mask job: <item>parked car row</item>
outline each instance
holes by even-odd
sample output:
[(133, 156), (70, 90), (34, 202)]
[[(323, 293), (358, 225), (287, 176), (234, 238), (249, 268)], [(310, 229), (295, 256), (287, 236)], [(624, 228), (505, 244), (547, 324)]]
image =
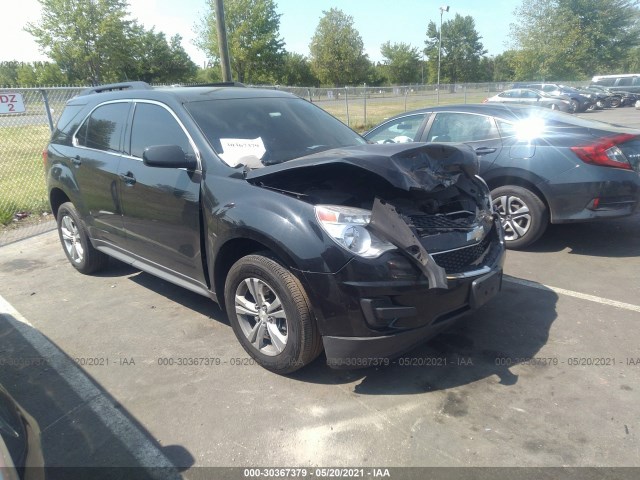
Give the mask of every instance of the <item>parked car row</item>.
[(640, 99), (640, 95), (629, 91), (625, 91), (620, 88), (615, 91), (601, 84), (592, 84), (587, 86), (576, 88), (554, 83), (539, 83), (522, 82), (513, 84), (513, 88), (500, 93), (485, 100), (486, 102), (533, 104), (571, 113), (578, 113), (596, 109), (615, 108), (626, 106), (632, 106)]
[(604, 75), (594, 76), (592, 79), (591, 85), (603, 87), (608, 89), (613, 92), (627, 92), (636, 94), (640, 94), (640, 74), (616, 74), (612, 75)]
[(527, 88), (516, 88), (503, 91), (496, 95), (485, 99), (483, 103), (492, 103), (515, 104), (543, 107), (564, 112), (575, 112), (575, 105), (566, 97), (547, 94), (541, 91)]

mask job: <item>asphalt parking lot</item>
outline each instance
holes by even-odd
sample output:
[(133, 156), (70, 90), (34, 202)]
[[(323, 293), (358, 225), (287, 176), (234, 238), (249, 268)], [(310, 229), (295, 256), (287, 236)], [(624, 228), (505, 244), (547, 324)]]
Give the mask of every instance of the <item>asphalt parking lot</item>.
[[(544, 238), (528, 251), (508, 252), (502, 293), (455, 328), (384, 367), (340, 372), (324, 366), (324, 356), (305, 369), (287, 377), (273, 375), (253, 363), (236, 340), (224, 313), (210, 300), (114, 261), (108, 271), (96, 276), (81, 276), (67, 263), (54, 231), (0, 247), (0, 381), (39, 422), (48, 465), (71, 467), (129, 466), (164, 467), (163, 477), (198, 478), (198, 467), (399, 467), (403, 466), (454, 467), (559, 466), (580, 467), (640, 467), (640, 350), (637, 343), (640, 314), (640, 215), (629, 218), (604, 222), (550, 227)], [(640, 111), (631, 108), (583, 114), (591, 118), (640, 127)]]

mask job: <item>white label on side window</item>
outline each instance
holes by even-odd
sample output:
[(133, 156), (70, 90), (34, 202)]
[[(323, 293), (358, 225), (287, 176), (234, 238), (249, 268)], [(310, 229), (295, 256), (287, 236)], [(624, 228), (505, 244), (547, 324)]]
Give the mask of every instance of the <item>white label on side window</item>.
[(233, 139), (235, 138), (220, 139), (221, 146), (223, 151), (220, 155), (224, 162), (233, 167), (240, 165), (245, 165), (249, 167), (258, 167), (262, 166), (261, 160), (266, 152), (261, 136), (254, 139)]

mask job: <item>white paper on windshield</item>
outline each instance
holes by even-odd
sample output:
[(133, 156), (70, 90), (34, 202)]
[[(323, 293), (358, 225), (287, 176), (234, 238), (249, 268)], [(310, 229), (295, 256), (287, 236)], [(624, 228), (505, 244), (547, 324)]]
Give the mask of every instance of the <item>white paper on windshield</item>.
[(248, 139), (232, 138), (220, 139), (221, 146), (223, 151), (220, 155), (224, 162), (233, 167), (240, 165), (245, 165), (251, 167), (258, 167), (262, 165), (260, 161), (266, 152), (261, 136), (254, 139)]

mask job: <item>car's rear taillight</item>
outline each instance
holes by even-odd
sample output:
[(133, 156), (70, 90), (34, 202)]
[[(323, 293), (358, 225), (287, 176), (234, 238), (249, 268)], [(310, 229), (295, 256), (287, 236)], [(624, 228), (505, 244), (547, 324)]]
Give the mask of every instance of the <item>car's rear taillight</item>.
[(636, 136), (631, 134), (621, 134), (601, 139), (592, 144), (571, 147), (571, 149), (583, 162), (591, 164), (632, 170), (632, 165), (622, 151), (618, 146), (626, 142), (636, 138)]

